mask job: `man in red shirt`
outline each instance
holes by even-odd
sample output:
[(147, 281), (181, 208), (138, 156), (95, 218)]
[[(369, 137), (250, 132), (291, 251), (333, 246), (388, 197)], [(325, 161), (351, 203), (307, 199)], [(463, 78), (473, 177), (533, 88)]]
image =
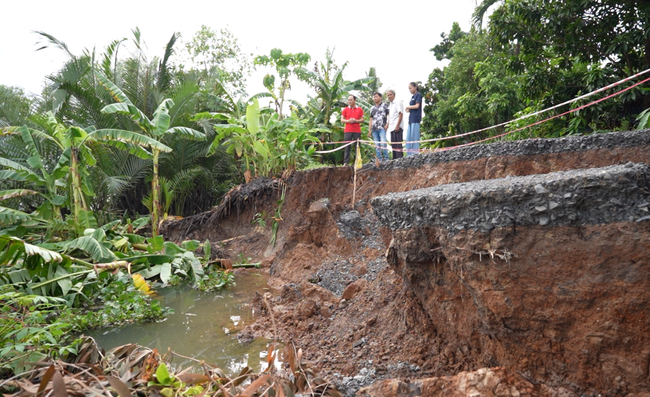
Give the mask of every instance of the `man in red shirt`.
[(348, 107), (344, 108), (342, 112), (341, 122), (345, 124), (344, 133), (344, 141), (348, 142), (351, 141), (357, 141), (353, 144), (348, 146), (344, 149), (344, 154), (343, 165), (348, 165), (350, 158), (350, 150), (353, 146), (356, 154), (357, 143), (361, 136), (361, 123), (363, 123), (364, 113), (361, 107), (356, 106), (356, 98), (353, 94), (348, 97)]

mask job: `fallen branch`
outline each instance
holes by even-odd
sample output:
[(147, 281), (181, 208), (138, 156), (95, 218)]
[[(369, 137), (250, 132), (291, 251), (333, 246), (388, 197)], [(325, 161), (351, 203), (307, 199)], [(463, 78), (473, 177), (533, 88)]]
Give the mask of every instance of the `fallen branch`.
[(258, 262), (254, 263), (250, 263), (234, 264), (233, 263), (232, 268), (251, 268), (253, 267), (257, 268), (261, 268), (261, 262)]

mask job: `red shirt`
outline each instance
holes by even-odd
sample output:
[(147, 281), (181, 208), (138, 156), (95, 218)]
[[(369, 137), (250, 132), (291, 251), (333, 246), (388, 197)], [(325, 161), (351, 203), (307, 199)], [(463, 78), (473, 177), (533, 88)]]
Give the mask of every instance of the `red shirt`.
[[(348, 106), (342, 110), (342, 115), (345, 120), (353, 118), (357, 120), (361, 120), (363, 123), (363, 117), (364, 113), (362, 108), (359, 106), (357, 106), (353, 109)], [(346, 123), (345, 125), (344, 132), (361, 133), (361, 123)]]

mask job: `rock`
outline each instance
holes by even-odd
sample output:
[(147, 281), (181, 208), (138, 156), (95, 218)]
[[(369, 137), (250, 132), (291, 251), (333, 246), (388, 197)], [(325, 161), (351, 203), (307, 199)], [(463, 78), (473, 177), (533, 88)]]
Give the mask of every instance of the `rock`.
[(299, 302), (294, 309), (293, 314), (293, 318), (297, 321), (303, 321), (310, 318), (318, 313), (320, 308), (318, 304), (314, 300), (310, 299), (306, 299)]
[(310, 204), (308, 211), (308, 213), (324, 213), (329, 212), (330, 206), (331, 208), (331, 203), (329, 199), (327, 198), (322, 198), (324, 199), (317, 200)]
[(539, 194), (548, 193), (548, 190), (544, 188), (541, 184), (537, 184), (534, 186), (535, 192)]
[(300, 291), (297, 285), (293, 283), (287, 283), (282, 286), (281, 297), (283, 301), (292, 302), (298, 301), (301, 297)]
[(357, 294), (367, 288), (369, 284), (367, 280), (363, 279), (359, 279), (349, 285), (344, 291), (341, 297), (349, 301), (353, 299)]

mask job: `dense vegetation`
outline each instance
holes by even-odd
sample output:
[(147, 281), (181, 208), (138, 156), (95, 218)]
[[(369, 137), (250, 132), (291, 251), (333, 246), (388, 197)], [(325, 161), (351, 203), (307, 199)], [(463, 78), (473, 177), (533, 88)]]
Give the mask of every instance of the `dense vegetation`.
[[(474, 17), (475, 26), (468, 32), (463, 32), (458, 24), (453, 24), (449, 33), (442, 33), (442, 42), (431, 49), (437, 59), (450, 61), (446, 67), (434, 69), (424, 87), (424, 93), (427, 109), (422, 128), (428, 138), (467, 132), (504, 122), (569, 100), (650, 68), (650, 41), (647, 34), (650, 24), (650, 6), (647, 2), (619, 1), (571, 0), (562, 2), (535, 0), (485, 0), (477, 7)], [(640, 86), (611, 99), (512, 135), (514, 139), (533, 137), (552, 137), (633, 128), (639, 114), (650, 106), (648, 88)], [(530, 124), (542, 117), (467, 137), (467, 141), (473, 141)], [(611, 93), (605, 93), (571, 104), (575, 108)], [(494, 9), (484, 30), (483, 21), (488, 9)], [(567, 111), (567, 106), (554, 114)], [(459, 140), (451, 143), (464, 143)]]
[[(382, 87), (372, 66), (365, 77), (349, 80), (343, 76), (348, 63), (337, 64), (328, 48), (324, 60), (314, 62), (308, 53), (286, 53), (279, 49), (254, 57), (241, 51), (236, 39), (228, 30), (215, 31), (205, 26), (181, 47), (179, 35), (173, 34), (160, 56), (148, 59), (140, 30), (134, 29), (132, 39), (116, 39), (102, 52), (71, 53), (65, 43), (42, 31), (43, 50), (66, 52), (69, 61), (53, 75), (39, 97), (29, 97), (20, 88), (0, 86), (0, 363), (0, 374), (20, 373), (45, 356), (61, 358), (77, 354), (81, 341), (68, 337), (74, 333), (104, 325), (164, 318), (166, 310), (149, 297), (154, 286), (186, 282), (205, 290), (223, 287), (233, 278), (210, 260), (210, 242), (187, 241), (177, 245), (158, 236), (158, 224), (168, 216), (188, 216), (211, 208), (232, 187), (260, 176), (284, 177), (299, 169), (341, 162), (341, 152), (317, 155), (318, 142), (342, 140), (344, 129), (337, 116), (349, 92), (359, 93), (358, 103), (368, 112), (371, 92)], [(642, 2), (603, 0), (570, 0), (558, 3), (541, 0), (485, 0), (476, 8), (473, 27), (465, 33), (456, 22), (431, 50), (437, 60), (447, 60), (446, 67), (434, 69), (422, 87), (426, 107), (422, 129), (424, 138), (439, 138), (484, 128), (558, 104), (650, 68), (650, 4)], [(642, 85), (619, 96), (503, 138), (551, 137), (642, 127), (647, 123), (650, 94)], [(541, 116), (460, 138), (422, 146), (432, 148), (481, 140), (541, 119)], [(269, 69), (263, 81), (265, 92), (248, 95), (245, 81), (253, 67)], [(305, 103), (286, 99), (286, 94), (295, 80), (306, 82), (314, 90)], [(269, 99), (270, 107), (259, 106), (262, 98)], [(366, 147), (365, 161), (375, 152)], [(584, 100), (572, 104), (573, 109), (588, 102)], [(494, 10), (484, 25), (487, 10)]]

